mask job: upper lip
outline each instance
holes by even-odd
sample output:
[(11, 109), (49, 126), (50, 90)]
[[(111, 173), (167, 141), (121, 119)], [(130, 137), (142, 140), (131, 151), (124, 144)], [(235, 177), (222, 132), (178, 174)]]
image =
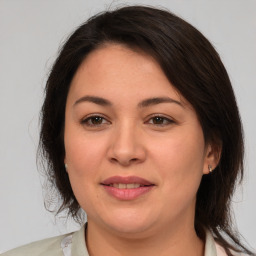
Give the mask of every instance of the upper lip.
[(153, 183), (147, 180), (140, 177), (134, 176), (129, 176), (125, 177), (121, 176), (113, 176), (106, 179), (102, 182), (100, 183), (103, 185), (118, 184), (116, 183), (123, 184), (134, 184), (149, 185), (154, 185)]

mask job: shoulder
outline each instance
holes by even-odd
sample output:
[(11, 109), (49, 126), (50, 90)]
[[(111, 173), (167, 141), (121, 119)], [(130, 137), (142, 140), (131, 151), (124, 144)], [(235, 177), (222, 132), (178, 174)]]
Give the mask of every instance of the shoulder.
[[(216, 242), (212, 234), (209, 230), (206, 230), (206, 234), (205, 249), (205, 255), (203, 256), (227, 256), (227, 254), (225, 250), (221, 245)], [(231, 251), (232, 255), (235, 256), (248, 256), (248, 255), (241, 253), (233, 251)]]
[(80, 230), (67, 234), (51, 238), (46, 239), (23, 246), (17, 248), (1, 254), (1, 256), (58, 256), (68, 255), (83, 256), (89, 256), (86, 246), (85, 241), (85, 233), (86, 225), (83, 225)]
[(9, 251), (2, 254), (0, 255), (3, 256), (26, 256), (30, 255), (37, 256), (55, 256), (64, 255), (62, 254), (61, 241), (68, 235), (61, 235), (63, 236), (59, 236), (51, 238), (46, 239), (28, 244)]
[[(224, 248), (222, 246), (215, 242), (216, 246), (217, 256), (227, 256), (227, 255)], [(232, 255), (235, 256), (247, 256), (249, 255), (239, 252), (241, 253), (237, 252), (236, 252), (232, 250), (231, 250)]]

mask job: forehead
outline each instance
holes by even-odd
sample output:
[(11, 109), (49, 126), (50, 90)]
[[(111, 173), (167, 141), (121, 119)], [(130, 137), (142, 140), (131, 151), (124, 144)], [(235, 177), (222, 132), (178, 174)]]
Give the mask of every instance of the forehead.
[(164, 96), (169, 96), (185, 103), (185, 100), (170, 82), (155, 59), (151, 56), (141, 51), (131, 49), (123, 45), (117, 44), (107, 44), (93, 51), (87, 56), (78, 69), (71, 83), (70, 93), (75, 94), (96, 94), (103, 97), (106, 95), (113, 97), (115, 96), (119, 97), (125, 94), (128, 97), (137, 97), (141, 96), (145, 97)]
[[(119, 44), (106, 44), (89, 53), (78, 69), (76, 75), (76, 77), (78, 73), (82, 74), (93, 75), (96, 73), (98, 78), (101, 78), (100, 75), (104, 75), (106, 80), (108, 76), (112, 75), (112, 79), (119, 74), (122, 74), (125, 79), (126, 76), (130, 76), (134, 79), (136, 74), (136, 78), (139, 78), (139, 73), (148, 74), (148, 75), (154, 73), (154, 76), (159, 75), (163, 76), (161, 68), (154, 58), (147, 54), (141, 51), (131, 49), (126, 46)], [(119, 80), (121, 78), (118, 76)]]

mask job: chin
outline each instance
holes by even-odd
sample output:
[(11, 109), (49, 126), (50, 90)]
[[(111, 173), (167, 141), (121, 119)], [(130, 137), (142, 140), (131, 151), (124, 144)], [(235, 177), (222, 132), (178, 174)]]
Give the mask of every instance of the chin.
[(134, 236), (134, 234), (141, 234), (151, 229), (155, 222), (152, 217), (154, 217), (152, 215), (146, 217), (145, 215), (137, 214), (129, 214), (125, 213), (127, 214), (123, 214), (113, 215), (109, 216), (108, 220), (104, 220), (109, 229), (114, 230), (112, 231), (117, 232), (121, 235), (122, 233), (125, 237), (126, 236), (130, 234)]

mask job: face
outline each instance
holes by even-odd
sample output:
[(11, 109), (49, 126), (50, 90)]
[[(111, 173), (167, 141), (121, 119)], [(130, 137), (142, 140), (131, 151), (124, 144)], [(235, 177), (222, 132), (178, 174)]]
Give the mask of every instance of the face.
[(203, 173), (208, 173), (208, 166), (211, 162), (211, 147), (205, 145), (203, 132), (194, 109), (172, 86), (155, 60), (145, 54), (133, 51), (123, 46), (110, 44), (96, 50), (89, 54), (77, 71), (72, 81), (66, 104), (64, 141), (66, 154), (65, 162), (68, 166), (68, 173), (74, 193), (80, 205), (87, 213), (88, 222), (98, 227), (124, 234), (136, 234), (159, 231), (176, 226), (194, 226), (195, 201), (196, 195)]

